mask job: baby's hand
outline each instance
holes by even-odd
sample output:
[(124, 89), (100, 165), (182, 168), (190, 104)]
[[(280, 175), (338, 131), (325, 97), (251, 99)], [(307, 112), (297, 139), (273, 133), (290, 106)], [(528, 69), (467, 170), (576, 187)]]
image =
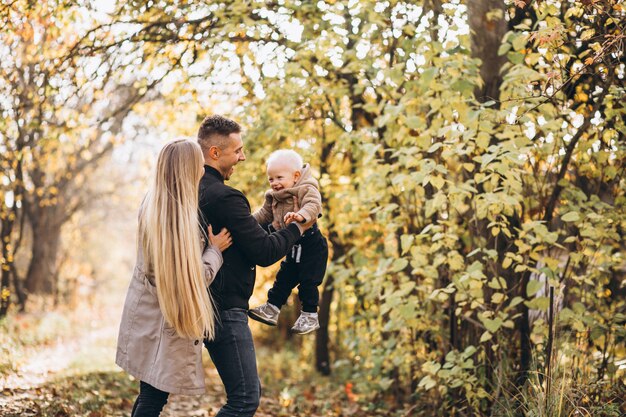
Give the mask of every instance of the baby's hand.
[(288, 212), (284, 217), (284, 220), (285, 224), (288, 224), (295, 221), (301, 223), (305, 221), (304, 217), (301, 215), (297, 213), (292, 212)]

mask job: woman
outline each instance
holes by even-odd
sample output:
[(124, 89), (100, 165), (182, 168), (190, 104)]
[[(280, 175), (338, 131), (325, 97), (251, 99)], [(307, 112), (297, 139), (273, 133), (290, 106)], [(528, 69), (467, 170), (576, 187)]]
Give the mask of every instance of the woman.
[[(232, 244), (230, 233), (225, 230), (215, 236), (209, 228), (204, 240), (200, 232), (198, 214), (198, 183), (204, 172), (202, 152), (198, 144), (183, 138), (166, 144), (159, 154), (154, 180), (140, 208), (137, 259), (135, 269), (126, 297), (118, 339), (116, 363), (140, 381), (140, 391), (133, 408), (132, 417), (158, 416), (166, 403), (169, 393), (184, 394), (202, 394), (205, 390), (201, 355), (203, 338), (213, 339), (215, 333), (213, 304), (207, 289), (222, 264), (222, 252)], [(209, 244), (201, 251), (207, 237)]]

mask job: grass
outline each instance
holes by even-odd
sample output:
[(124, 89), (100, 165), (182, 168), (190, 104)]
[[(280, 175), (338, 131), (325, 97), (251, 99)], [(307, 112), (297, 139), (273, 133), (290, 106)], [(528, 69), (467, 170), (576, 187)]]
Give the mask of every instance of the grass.
[[(32, 371), (34, 361), (42, 364), (40, 381), (33, 383), (29, 381), (12, 388), (3, 387), (0, 396), (0, 416), (81, 417), (128, 416), (137, 393), (138, 382), (114, 365), (117, 325), (110, 320), (111, 314), (94, 310), (83, 310), (75, 313), (59, 311), (35, 315), (11, 315), (0, 321), (0, 382), (5, 378), (13, 376), (23, 377), (25, 366)], [(337, 367), (331, 377), (320, 376), (314, 369), (314, 337), (296, 338), (286, 342), (271, 342), (274, 330), (253, 326), (253, 332), (257, 338), (257, 353), (259, 372), (263, 387), (262, 401), (257, 417), (329, 417), (349, 415), (353, 417), (392, 417), (405, 415), (402, 410), (394, 411), (383, 405), (371, 405), (362, 393), (352, 391), (353, 384), (345, 367)], [(204, 354), (208, 394), (198, 397), (172, 396), (167, 416), (213, 416), (225, 400), (221, 382), (207, 354)], [(52, 375), (43, 367), (58, 364)]]
[[(80, 417), (129, 416), (139, 383), (114, 365), (117, 324), (111, 321), (112, 313), (82, 310), (78, 314), (60, 311), (35, 315), (11, 315), (0, 322), (0, 378), (21, 375), (26, 364), (31, 370), (37, 359), (44, 367), (48, 356), (53, 361), (63, 362), (55, 373), (42, 378), (42, 383), (28, 384), (10, 389), (5, 387), (0, 394), (0, 416)], [(344, 360), (335, 362), (331, 377), (319, 376), (314, 367), (314, 337), (293, 337), (289, 340), (281, 340), (275, 328), (262, 327), (254, 322), (252, 326), (257, 344), (258, 368), (263, 387), (262, 402), (256, 417), (403, 417), (422, 415), (418, 400), (400, 407), (383, 401), (372, 403), (371, 398), (379, 398), (367, 382), (356, 379), (350, 361)], [(555, 363), (549, 393), (543, 369), (535, 368), (524, 388), (507, 390), (503, 387), (492, 414), (496, 416), (554, 417), (571, 416), (615, 417), (623, 415), (623, 392), (608, 393), (606, 388), (575, 373), (571, 363), (562, 355)], [(208, 393), (203, 396), (190, 397), (172, 396), (166, 416), (213, 416), (226, 399), (216, 369), (204, 354)], [(422, 405), (429, 406), (427, 399)], [(47, 351), (51, 356), (41, 355)]]
[(547, 383), (548, 376), (536, 364), (530, 372), (528, 380), (523, 388), (502, 389), (503, 395), (497, 399), (492, 415), (506, 417), (567, 417), (571, 416), (584, 417), (619, 417), (624, 415), (623, 393), (617, 393), (603, 392), (602, 399), (591, 399), (592, 393), (597, 385), (594, 381), (574, 377), (574, 371), (567, 357), (561, 355), (554, 363), (551, 384)]

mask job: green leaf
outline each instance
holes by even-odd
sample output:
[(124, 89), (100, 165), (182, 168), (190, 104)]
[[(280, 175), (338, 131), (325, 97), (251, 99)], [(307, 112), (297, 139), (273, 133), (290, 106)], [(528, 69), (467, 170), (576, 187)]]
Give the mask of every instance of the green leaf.
[(509, 308), (515, 307), (517, 305), (523, 302), (525, 300), (521, 297), (517, 296), (513, 298), (509, 304)]
[(411, 117), (407, 117), (405, 122), (407, 127), (411, 129), (419, 129), (422, 125), (422, 123), (421, 119), (417, 116), (409, 116)]
[(503, 42), (500, 46), (497, 52), (498, 56), (502, 56), (506, 54), (511, 48), (511, 44), (507, 42)]
[(427, 153), (432, 153), (436, 151), (444, 145), (440, 142), (438, 142), (434, 144), (427, 150)]
[(500, 327), (502, 326), (503, 322), (504, 321), (500, 318), (493, 319), (483, 318), (481, 320), (486, 329), (490, 332), (493, 333), (497, 332)]
[(578, 221), (580, 220), (580, 216), (578, 212), (574, 211), (570, 211), (561, 217), (561, 220), (565, 222), (573, 222)]
[(603, 336), (604, 336), (605, 332), (603, 328), (599, 326), (595, 326), (591, 329), (590, 336), (591, 340), (596, 340)]
[(474, 84), (469, 81), (468, 80), (463, 78), (456, 81), (450, 86), (453, 90), (457, 91), (463, 94), (467, 94), (471, 93), (474, 89)]
[(421, 379), (418, 385), (418, 388), (422, 388), (427, 391), (428, 390), (432, 388), (436, 385), (436, 381), (429, 375), (427, 375)]
[[(410, 294), (411, 292), (415, 287), (415, 282), (411, 281), (407, 282), (405, 282), (401, 284), (399, 289), (395, 291), (395, 294), (401, 297), (404, 297)], [(410, 307), (414, 307), (414, 305), (413, 304), (407, 304), (412, 306)]]
[(464, 350), (463, 355), (467, 358), (473, 355), (477, 350), (477, 349), (475, 346), (471, 345)]
[(433, 66), (423, 71), (421, 75), (420, 80), (423, 84), (425, 87), (429, 87), (434, 77), (438, 70), (437, 67)]
[(510, 52), (507, 54), (507, 58), (513, 63), (517, 65), (522, 64), (524, 60), (524, 54), (520, 53), (516, 53)]
[(542, 311), (547, 311), (549, 308), (549, 298), (547, 297), (538, 297), (526, 302), (526, 304), (530, 309), (534, 309)]
[(391, 270), (393, 272), (398, 272), (404, 269), (408, 264), (408, 260), (404, 258), (399, 258), (394, 261), (392, 265)]
[(384, 392), (386, 390), (393, 384), (394, 380), (390, 378), (385, 378), (387, 377), (380, 379), (378, 382), (378, 384)]
[(415, 235), (403, 234), (401, 237), (401, 243), (402, 255), (406, 254), (410, 249), (414, 241)]
[(491, 137), (488, 132), (479, 132), (475, 140), (478, 147), (482, 149), (486, 149), (489, 145), (489, 144)]
[(486, 342), (487, 341), (492, 339), (492, 335), (489, 331), (485, 331), (481, 336), (479, 342), (482, 343)]
[(520, 34), (516, 36), (515, 37), (511, 43), (514, 50), (518, 51), (524, 48), (526, 44), (527, 40), (527, 35), (525, 34)]
[(429, 374), (435, 375), (441, 368), (441, 364), (437, 362), (432, 361), (428, 361), (423, 364), (421, 368), (425, 372)]
[(537, 293), (540, 289), (544, 287), (544, 283), (539, 281), (534, 280), (530, 280), (527, 285), (526, 289), (526, 293), (528, 297), (530, 297)]
[(404, 319), (412, 319), (417, 317), (418, 315), (416, 309), (416, 304), (405, 304), (401, 306), (400, 306), (398, 310), (399, 315)]

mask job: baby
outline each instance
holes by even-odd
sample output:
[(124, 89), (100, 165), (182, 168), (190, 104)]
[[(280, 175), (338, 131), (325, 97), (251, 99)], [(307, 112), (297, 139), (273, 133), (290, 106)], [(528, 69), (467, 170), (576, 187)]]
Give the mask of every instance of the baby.
[[(253, 319), (269, 325), (276, 325), (280, 309), (286, 302), (293, 289), (298, 285), (302, 311), (291, 330), (297, 334), (307, 334), (320, 328), (317, 311), (319, 300), (318, 287), (322, 282), (325, 273), (329, 248), (316, 223), (305, 232), (281, 264), (272, 288), (268, 291), (268, 302), (249, 311), (249, 316)], [(278, 150), (271, 154), (267, 162), (267, 174), (271, 189), (266, 192), (264, 207), (252, 214), (260, 224), (276, 231), (292, 221), (307, 223), (321, 216), (321, 196), (318, 189), (318, 183), (312, 176), (309, 164), (304, 165), (301, 156), (293, 150)]]

